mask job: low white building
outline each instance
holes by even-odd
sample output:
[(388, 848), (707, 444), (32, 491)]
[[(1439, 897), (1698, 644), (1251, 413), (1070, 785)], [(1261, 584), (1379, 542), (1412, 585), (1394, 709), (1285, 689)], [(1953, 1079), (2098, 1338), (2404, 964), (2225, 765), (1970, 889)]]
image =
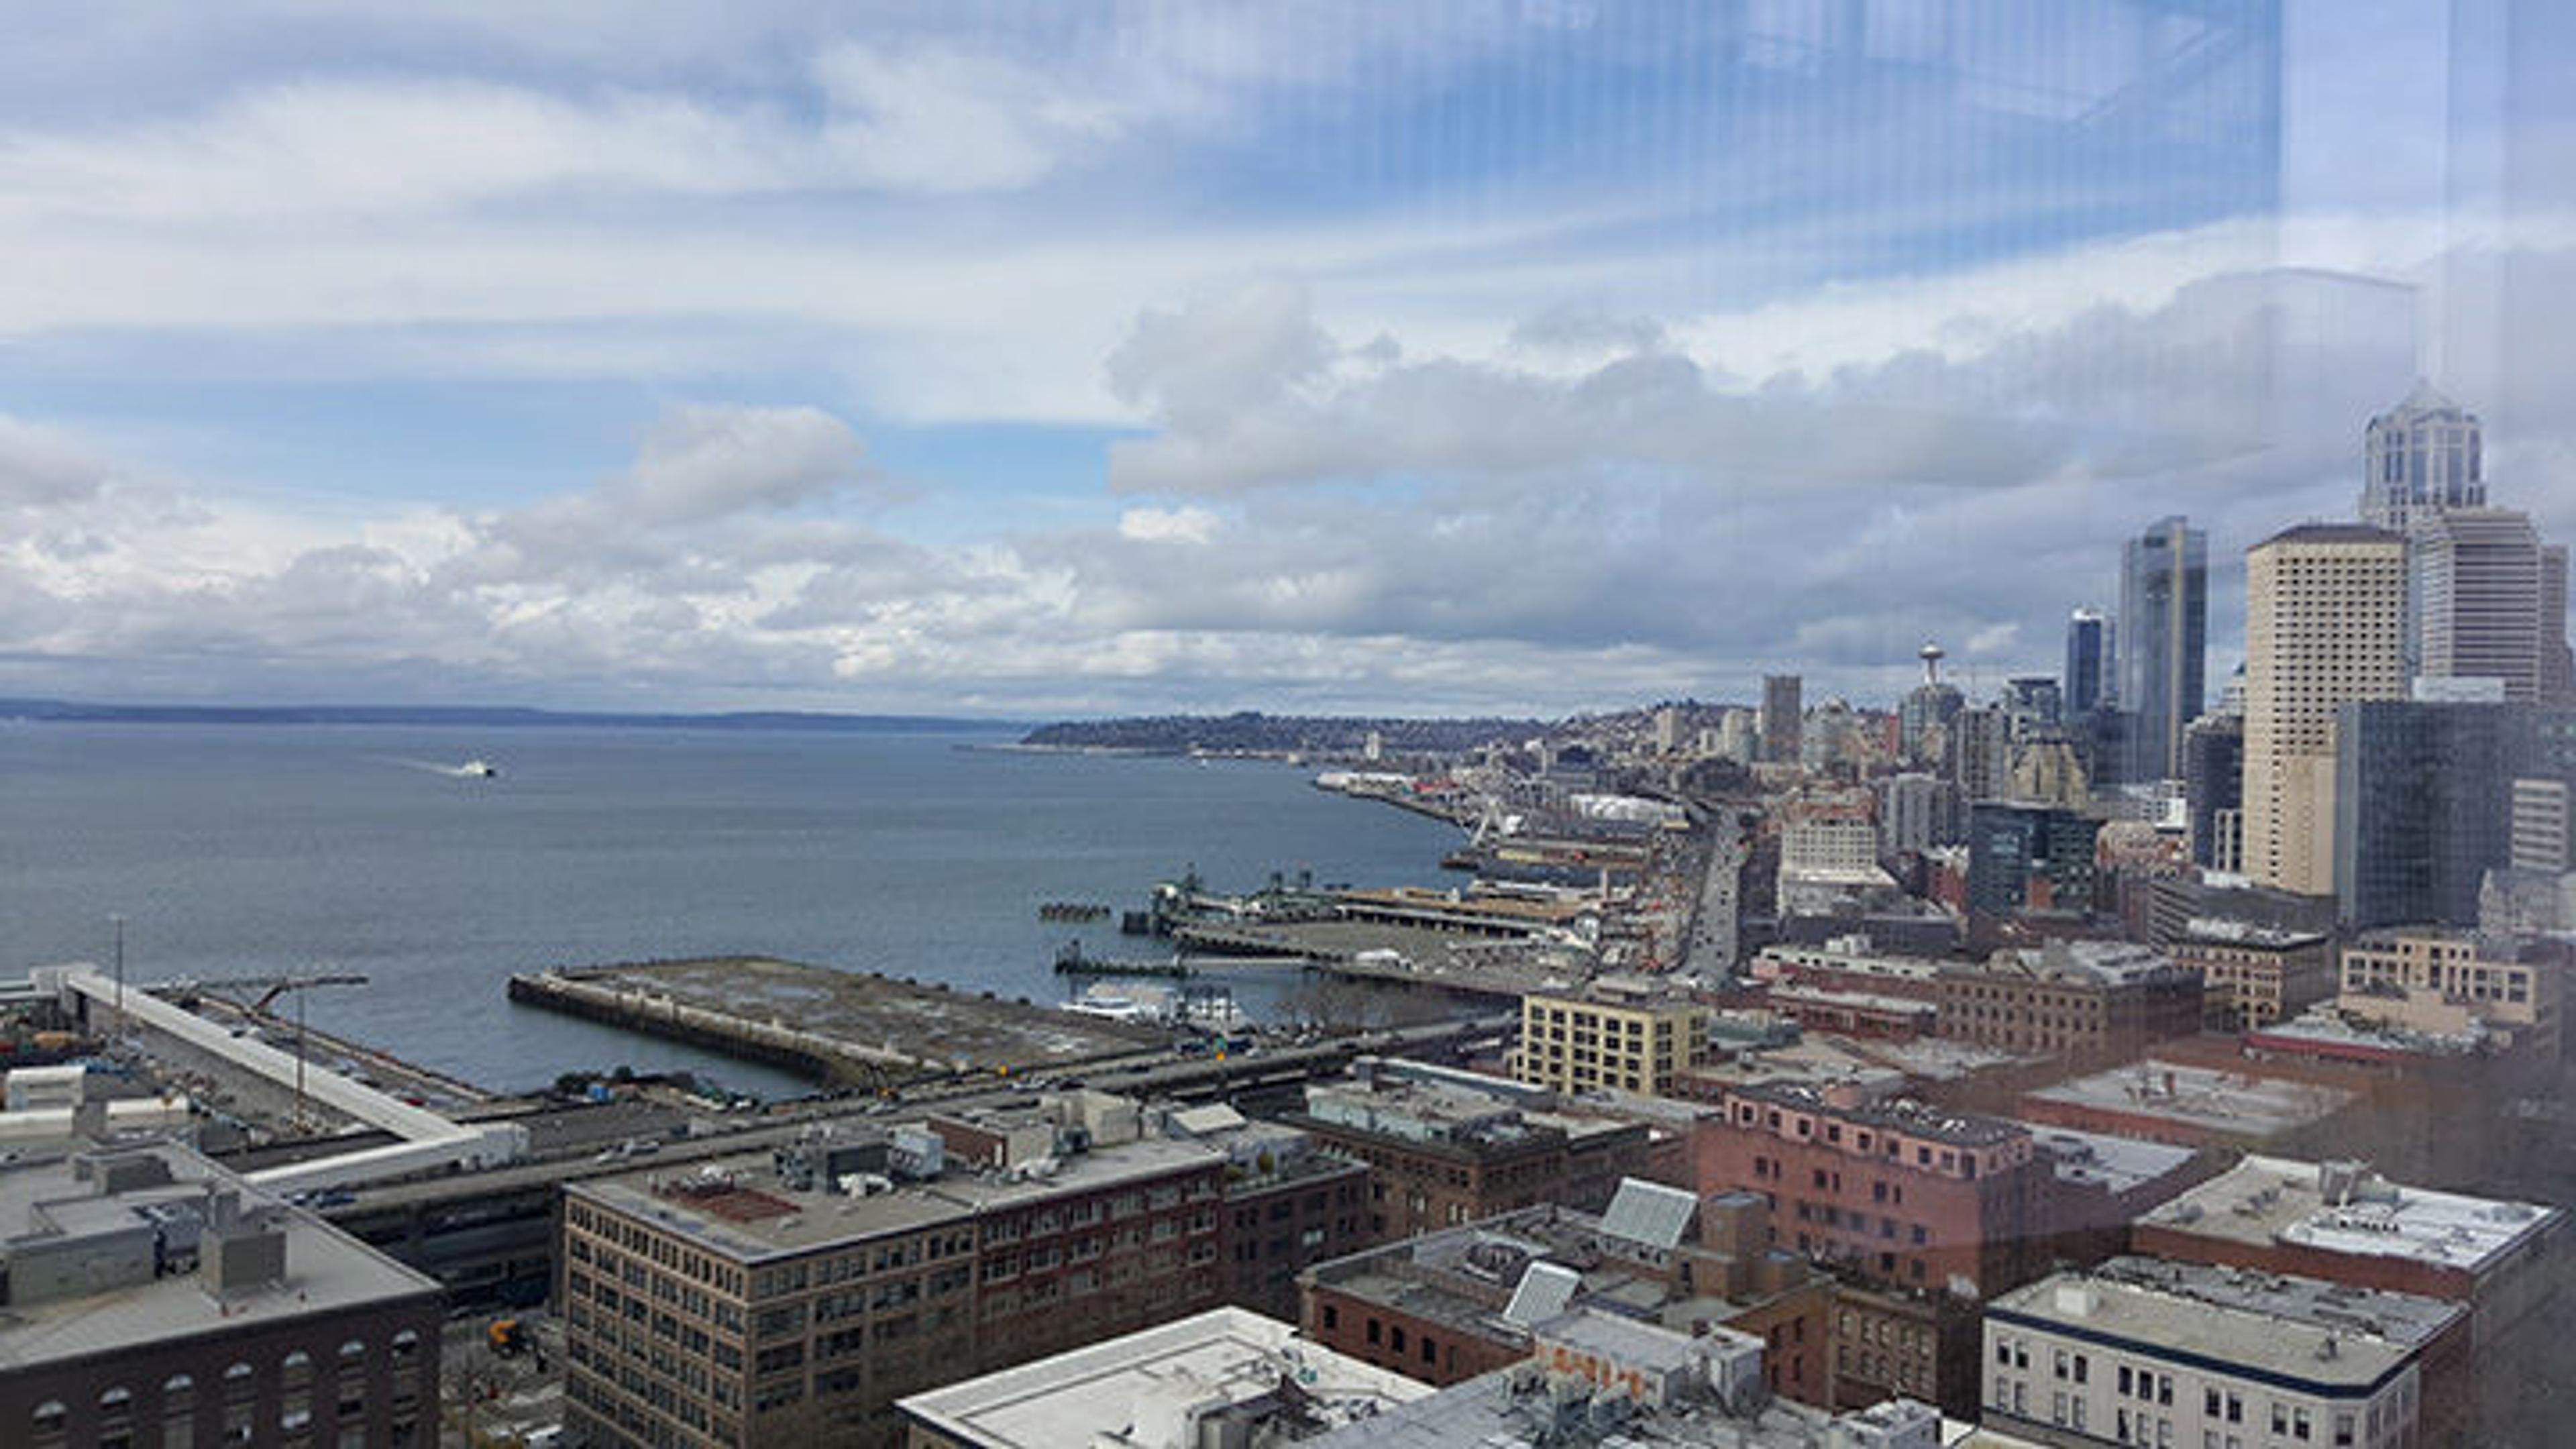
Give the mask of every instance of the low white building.
[(2428, 1359), (2465, 1345), (2465, 1308), (2443, 1300), (2235, 1269), (2133, 1257), (2112, 1260), (2091, 1273), (2061, 1273), (1992, 1300), (1984, 1321), (1983, 1422), (2008, 1433), (2055, 1445), (2147, 1445), (2159, 1449), (2395, 1449), (2416, 1443)]
[(1203, 1444), (1285, 1444), (1375, 1416), (1432, 1393), (1432, 1387), (1306, 1342), (1292, 1325), (1229, 1306), (899, 1400), (909, 1445), (962, 1449), (1196, 1449)]

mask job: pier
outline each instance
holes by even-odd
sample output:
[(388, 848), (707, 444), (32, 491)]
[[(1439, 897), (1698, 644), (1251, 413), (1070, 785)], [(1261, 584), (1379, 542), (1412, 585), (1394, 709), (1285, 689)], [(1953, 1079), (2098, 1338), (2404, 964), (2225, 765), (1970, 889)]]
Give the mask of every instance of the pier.
[(1062, 1066), (1159, 1047), (1166, 1039), (1157, 1031), (945, 987), (768, 958), (746, 957), (616, 965), (513, 975), (508, 984), (509, 999), (797, 1071), (823, 1081), (885, 1083), (955, 1073), (1002, 1074)]

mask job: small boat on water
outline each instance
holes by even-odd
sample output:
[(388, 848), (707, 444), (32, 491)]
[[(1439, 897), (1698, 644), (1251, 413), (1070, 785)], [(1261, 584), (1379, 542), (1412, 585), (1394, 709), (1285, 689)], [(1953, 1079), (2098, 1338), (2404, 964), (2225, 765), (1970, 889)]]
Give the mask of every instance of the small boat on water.
[(476, 758), (467, 761), (455, 768), (454, 772), (458, 777), (483, 779), (496, 778), (500, 775), (499, 768), (486, 759)]

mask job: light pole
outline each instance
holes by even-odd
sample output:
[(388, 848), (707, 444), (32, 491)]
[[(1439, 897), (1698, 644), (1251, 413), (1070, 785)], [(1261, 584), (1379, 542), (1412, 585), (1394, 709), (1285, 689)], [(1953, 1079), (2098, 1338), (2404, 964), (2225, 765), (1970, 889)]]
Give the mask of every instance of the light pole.
[(113, 945), (112, 952), (114, 991), (113, 999), (114, 1033), (120, 1039), (124, 1036), (126, 1024), (123, 1003), (125, 954), (124, 947), (124, 930), (127, 919), (120, 913), (112, 913), (109, 918), (112, 928)]
[(298, 1010), (298, 1024), (296, 1042), (296, 1098), (294, 1118), (296, 1130), (300, 1135), (305, 1129), (306, 1118), (305, 1101), (305, 1079), (307, 1050), (306, 1027), (306, 992), (300, 989), (294, 992)]

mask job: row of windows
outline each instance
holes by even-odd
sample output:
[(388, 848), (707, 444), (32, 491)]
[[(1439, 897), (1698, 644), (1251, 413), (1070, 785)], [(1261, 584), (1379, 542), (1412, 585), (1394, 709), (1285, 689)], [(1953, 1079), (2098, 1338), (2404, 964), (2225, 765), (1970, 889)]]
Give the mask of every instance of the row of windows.
[[(2364, 1412), (2337, 1410), (2321, 1423), (2319, 1413), (2294, 1401), (2266, 1399), (2256, 1429), (2267, 1423), (2272, 1440), (2306, 1444), (2326, 1437), (2336, 1449), (2352, 1449), (2365, 1430), (2371, 1445), (2398, 1433), (2414, 1407), (2415, 1384), (2409, 1378), (2398, 1393), (2373, 1401)], [(2157, 1411), (2175, 1407), (2176, 1376), (2162, 1369), (2122, 1362), (2105, 1366), (2113, 1378), (2114, 1443), (2171, 1445), (2173, 1418)], [(2086, 1431), (2094, 1356), (2058, 1345), (2049, 1350), (2048, 1372), (2054, 1380), (2076, 1387), (2051, 1391), (2050, 1423)], [(2032, 1370), (2030, 1339), (1993, 1335), (1996, 1372), (1989, 1406), (2029, 1416), (2030, 1385), (2019, 1376)], [(2224, 1443), (2242, 1449), (2238, 1434), (2226, 1432), (2249, 1422), (2248, 1398), (2230, 1383), (2200, 1382), (2202, 1418), (2213, 1427), (2205, 1430), (2205, 1449)]]

